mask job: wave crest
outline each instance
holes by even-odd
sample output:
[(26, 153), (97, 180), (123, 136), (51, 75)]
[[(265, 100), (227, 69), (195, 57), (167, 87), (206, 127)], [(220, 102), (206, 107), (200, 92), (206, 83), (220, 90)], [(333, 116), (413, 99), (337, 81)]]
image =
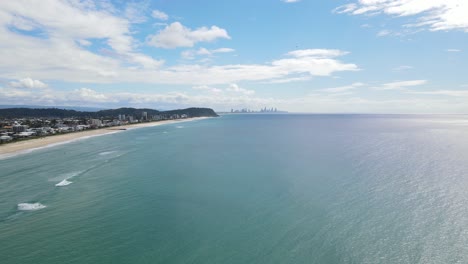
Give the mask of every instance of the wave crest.
[(66, 186), (72, 184), (72, 182), (71, 182), (66, 179), (65, 179), (60, 182), (56, 184), (55, 185), (55, 186), (60, 187)]
[(46, 206), (40, 203), (21, 203), (17, 205), (17, 209), (21, 211), (32, 211), (39, 210), (45, 208), (46, 208)]
[(118, 151), (104, 151), (106, 152), (102, 152), (97, 155), (104, 156), (109, 155), (114, 153)]

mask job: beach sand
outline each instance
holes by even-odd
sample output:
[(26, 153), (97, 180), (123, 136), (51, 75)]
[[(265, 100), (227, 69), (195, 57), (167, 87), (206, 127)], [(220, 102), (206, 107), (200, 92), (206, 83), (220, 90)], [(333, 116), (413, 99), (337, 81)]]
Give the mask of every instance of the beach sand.
[(155, 122), (141, 123), (119, 126), (76, 132), (51, 136), (32, 139), (0, 145), (0, 158), (5, 158), (24, 153), (28, 153), (37, 149), (71, 142), (82, 139), (103, 135), (122, 132), (133, 129), (145, 127), (152, 127), (166, 124), (179, 123), (204, 119), (208, 118), (210, 117), (198, 117), (194, 118), (173, 120), (167, 120)]

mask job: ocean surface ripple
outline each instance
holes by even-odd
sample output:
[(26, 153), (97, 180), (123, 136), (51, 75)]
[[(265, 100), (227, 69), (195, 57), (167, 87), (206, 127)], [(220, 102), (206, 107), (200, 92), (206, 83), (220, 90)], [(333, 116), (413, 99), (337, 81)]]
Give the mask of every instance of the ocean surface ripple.
[(183, 127), (168, 125), (133, 130), (46, 148), (0, 161), (0, 259), (1, 264), (108, 263), (320, 263), (409, 263), (468, 263), (468, 116), (358, 115), (252, 115), (231, 115), (187, 123)]

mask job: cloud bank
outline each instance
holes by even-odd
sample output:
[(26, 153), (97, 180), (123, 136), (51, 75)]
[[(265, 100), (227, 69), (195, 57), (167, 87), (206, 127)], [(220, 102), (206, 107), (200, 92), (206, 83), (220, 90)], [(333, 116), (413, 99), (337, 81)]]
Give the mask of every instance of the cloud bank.
[(352, 3), (341, 6), (334, 10), (337, 13), (345, 13), (353, 15), (373, 15), (384, 14), (389, 15), (395, 18), (417, 16), (416, 20), (411, 24), (405, 25), (411, 27), (428, 27), (431, 31), (452, 30), (460, 30), (468, 32), (468, 1), (462, 0), (359, 0)]

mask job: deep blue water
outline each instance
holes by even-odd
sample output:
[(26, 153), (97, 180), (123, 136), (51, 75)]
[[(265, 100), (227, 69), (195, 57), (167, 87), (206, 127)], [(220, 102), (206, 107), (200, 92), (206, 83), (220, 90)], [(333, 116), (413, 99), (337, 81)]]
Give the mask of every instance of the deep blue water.
[[(468, 263), (468, 116), (344, 115), (228, 115), (219, 118), (139, 129), (79, 141), (0, 160), (0, 263), (49, 263), (365, 263)], [(54, 186), (65, 179), (73, 183), (64, 187)], [(29, 206), (39, 210), (25, 210)]]

